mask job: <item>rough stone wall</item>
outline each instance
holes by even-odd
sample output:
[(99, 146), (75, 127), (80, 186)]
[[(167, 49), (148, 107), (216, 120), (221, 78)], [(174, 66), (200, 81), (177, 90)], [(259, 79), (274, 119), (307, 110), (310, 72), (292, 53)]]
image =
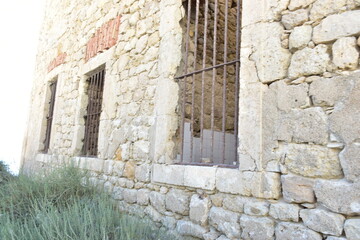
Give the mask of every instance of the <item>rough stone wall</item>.
[[(158, 224), (186, 236), (203, 239), (330, 239), (360, 239), (360, 170), (359, 166), (360, 106), (359, 40), (360, 34), (360, 1), (353, 0), (243, 0), (239, 122), (239, 169), (174, 165), (175, 143), (178, 120), (179, 85), (174, 79), (182, 58), (183, 31), (180, 22), (185, 15), (181, 0), (71, 1), (49, 1), (39, 47), (38, 62), (32, 97), (31, 113), (24, 151), (24, 168), (50, 167), (72, 162), (92, 172), (91, 182), (107, 189), (123, 211), (149, 217)], [(79, 157), (84, 129), (83, 117), (86, 107), (86, 75), (104, 64), (106, 71), (104, 99), (101, 120), (98, 158)], [(116, 45), (85, 62), (86, 45), (96, 31), (105, 23), (121, 15), (119, 37)], [(50, 154), (39, 153), (44, 132), (46, 100), (48, 83), (57, 76), (59, 81), (50, 149)], [(48, 72), (49, 63), (66, 52), (65, 62)]]

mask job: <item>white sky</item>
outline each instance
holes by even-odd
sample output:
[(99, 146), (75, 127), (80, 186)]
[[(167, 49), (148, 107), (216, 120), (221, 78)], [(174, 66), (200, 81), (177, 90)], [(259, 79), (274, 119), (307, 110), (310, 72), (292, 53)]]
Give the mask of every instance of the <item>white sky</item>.
[(0, 27), (1, 31), (0, 36), (0, 159), (8, 163), (15, 173), (19, 167), (22, 146), (28, 113), (31, 87), (33, 80), (35, 65), (35, 61), (40, 28), (44, 13), (45, 0), (36, 0), (32, 1), (26, 0), (13, 0), (2, 2), (0, 10)]

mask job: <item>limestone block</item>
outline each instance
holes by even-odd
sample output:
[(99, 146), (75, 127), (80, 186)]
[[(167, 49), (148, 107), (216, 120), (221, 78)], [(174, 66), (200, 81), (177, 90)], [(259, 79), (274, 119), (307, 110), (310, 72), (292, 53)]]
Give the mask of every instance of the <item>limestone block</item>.
[(211, 205), (211, 202), (209, 198), (194, 194), (191, 198), (189, 216), (192, 221), (200, 225), (205, 225), (207, 222)]
[(242, 215), (240, 219), (240, 223), (242, 231), (241, 238), (241, 239), (248, 240), (270, 240), (274, 239), (274, 228), (275, 222), (269, 218), (263, 217), (260, 218), (248, 216), (246, 215)]
[[(215, 240), (219, 238), (221, 234), (222, 233), (217, 232), (214, 228), (210, 228), (210, 231), (207, 233), (203, 235), (204, 240)], [(227, 239), (224, 235), (223, 236)]]
[(140, 159), (145, 161), (149, 159), (150, 147), (150, 142), (146, 140), (142, 140), (134, 142), (133, 147), (133, 155), (136, 160), (140, 160)]
[(281, 37), (284, 31), (283, 27), (280, 23), (274, 22), (272, 23), (260, 23), (254, 24), (244, 28), (242, 32), (242, 47), (246, 48), (251, 47), (254, 51), (252, 55), (250, 56), (250, 60), (254, 61), (255, 63), (259, 78), (262, 82), (266, 83), (274, 81), (279, 79), (283, 79), (287, 74), (287, 69), (289, 65), (291, 54), (287, 49), (282, 48), (281, 41)]
[(124, 162), (116, 161), (115, 162), (113, 168), (113, 172), (115, 175), (120, 177), (123, 176), (123, 172), (125, 167), (125, 163)]
[(123, 200), (124, 198), (123, 196), (124, 188), (118, 187), (114, 187), (113, 190), (112, 194), (112, 198), (116, 200)]
[(219, 168), (216, 173), (216, 187), (219, 191), (227, 193), (240, 194), (246, 196), (252, 196), (264, 198), (272, 198), (277, 199), (280, 195), (280, 181), (278, 173), (267, 173), (245, 172), (241, 172), (236, 169), (225, 169)]
[(345, 37), (337, 40), (333, 45), (332, 51), (333, 55), (333, 62), (338, 68), (343, 69), (354, 70), (357, 68), (359, 60), (359, 53), (355, 37)]
[(214, 227), (219, 231), (225, 233), (228, 238), (240, 238), (240, 232), (239, 215), (230, 211), (225, 210), (221, 208), (216, 207), (212, 207), (210, 211), (209, 218), (210, 225)]
[(307, 21), (309, 16), (308, 15), (308, 11), (305, 9), (300, 9), (293, 12), (290, 12), (282, 16), (281, 22), (285, 27), (287, 29), (292, 29), (297, 26), (301, 25)]
[(162, 221), (161, 221), (164, 226), (169, 229), (175, 229), (177, 221), (175, 218), (167, 216), (163, 217)]
[(289, 7), (288, 5), (289, 10), (294, 10), (300, 8), (304, 8), (308, 6), (315, 1), (317, 0), (290, 0), (290, 2)]
[(350, 183), (343, 180), (339, 181), (329, 180), (317, 180), (314, 189), (318, 202), (330, 210), (336, 213), (341, 213), (347, 215), (360, 215), (360, 182), (354, 183)]
[(317, 0), (313, 5), (310, 12), (310, 20), (315, 21), (327, 16), (341, 11), (346, 6), (347, 2), (347, 0)]
[(323, 106), (321, 107), (333, 106), (339, 101), (346, 97), (350, 91), (352, 86), (350, 77), (344, 77), (322, 78), (319, 78), (313, 81), (310, 86), (309, 95), (311, 96), (312, 102), (316, 105)]
[(287, 113), (280, 116), (281, 118), (279, 122), (278, 133), (278, 139), (288, 142), (306, 143), (310, 142), (325, 145), (328, 141), (328, 124), (327, 117), (324, 111), (319, 107), (315, 108), (309, 108), (302, 110), (298, 109), (294, 109)]
[(189, 213), (189, 209), (190, 195), (189, 193), (182, 190), (175, 189), (171, 189), (166, 195), (165, 199), (166, 209), (172, 211), (172, 212), (177, 213), (184, 215), (188, 215)]
[(347, 240), (347, 239), (343, 237), (339, 237), (329, 236), (325, 239), (328, 240)]
[(79, 168), (81, 169), (85, 169), (98, 172), (103, 172), (104, 162), (104, 160), (96, 158), (89, 158), (81, 157), (79, 163)]
[(203, 237), (203, 233), (204, 235), (207, 231), (206, 229), (200, 226), (189, 221), (185, 221), (181, 220), (177, 222), (177, 226), (176, 229), (179, 234), (185, 236), (190, 236), (200, 238), (202, 239)]
[(360, 239), (360, 219), (347, 219), (344, 226), (346, 236), (348, 240), (353, 240)]
[(315, 202), (315, 198), (313, 189), (314, 181), (312, 180), (296, 176), (286, 175), (281, 176), (281, 177), (283, 193), (284, 200), (291, 203), (293, 202), (298, 203), (311, 203)]
[(295, 108), (299, 108), (308, 104), (308, 85), (305, 83), (300, 84), (296, 85), (288, 85), (283, 81), (278, 81), (270, 85), (270, 88), (275, 90), (276, 91), (277, 101), (277, 106), (280, 110), (288, 112), (292, 109)]
[(221, 235), (220, 237), (215, 240), (231, 240), (225, 236), (226, 235)]
[(150, 190), (146, 189), (139, 189), (137, 192), (137, 203), (141, 205), (144, 205), (145, 206), (149, 204), (149, 196)]
[(128, 203), (136, 203), (137, 201), (137, 190), (133, 189), (124, 189), (123, 194), (124, 200)]
[[(243, 3), (243, 9), (248, 9), (242, 13), (242, 25), (245, 26), (259, 22), (270, 21), (278, 20), (282, 11), (285, 10), (288, 4), (289, 0), (279, 0), (275, 1), (271, 0), (244, 0)], [(252, 14), (253, 12), (257, 12), (257, 14)]]
[(136, 166), (134, 161), (129, 161), (127, 162), (126, 163), (124, 169), (123, 175), (127, 178), (132, 179), (134, 179), (135, 175), (135, 168)]
[(151, 173), (151, 165), (147, 164), (141, 164), (143, 165), (136, 166), (135, 173), (135, 178), (139, 181), (144, 182), (148, 182), (150, 181)]
[(257, 216), (266, 216), (268, 213), (270, 204), (266, 202), (262, 201), (251, 201), (244, 204), (244, 213), (248, 215)]
[(298, 144), (289, 144), (286, 153), (285, 164), (289, 171), (307, 177), (335, 178), (340, 178), (343, 176), (337, 149), (332, 149), (325, 147), (316, 145)]
[(104, 183), (104, 191), (107, 193), (112, 193), (113, 187), (113, 183), (112, 183), (108, 181)]
[(158, 192), (152, 191), (149, 195), (150, 202), (153, 207), (158, 211), (162, 213), (166, 211), (165, 206), (165, 195)]
[(200, 188), (200, 189), (213, 190), (215, 187), (215, 182), (216, 168), (209, 167), (193, 166), (187, 166), (185, 167), (184, 178), (184, 185), (189, 187)]
[(360, 147), (358, 143), (356, 141), (356, 143), (346, 146), (342, 152), (340, 154), (340, 159), (343, 170), (346, 178), (351, 181), (356, 181), (360, 179), (360, 167), (358, 163), (359, 163), (360, 159)]
[(294, 79), (303, 76), (322, 74), (326, 71), (326, 68), (330, 60), (328, 52), (328, 46), (321, 44), (312, 49), (307, 47), (294, 53), (291, 59), (289, 70), (289, 78)]
[(312, 27), (309, 25), (304, 25), (306, 26), (295, 27), (289, 37), (289, 46), (290, 50), (301, 49), (302, 49), (307, 46), (310, 41), (311, 41), (312, 35)]
[(223, 203), (223, 207), (228, 210), (235, 212), (243, 213), (244, 211), (244, 204), (250, 201), (252, 201), (252, 198), (242, 197), (238, 196), (234, 197), (230, 196), (228, 196), (224, 198)]
[(146, 207), (144, 211), (150, 218), (151, 219), (156, 222), (161, 222), (162, 219), (162, 215), (158, 212), (153, 207), (149, 205), (149, 206)]
[(316, 44), (323, 43), (331, 42), (339, 38), (344, 37), (356, 35), (360, 35), (360, 10), (355, 10), (353, 11), (349, 11), (339, 14), (331, 15), (325, 18), (319, 25), (314, 28), (313, 35), (313, 40)]
[(357, 40), (357, 45), (360, 46), (360, 36)]
[(178, 185), (184, 185), (184, 176), (185, 166), (173, 165), (154, 164), (153, 169), (153, 181), (156, 182), (169, 184)]
[(281, 220), (284, 221), (289, 221), (298, 222), (299, 220), (299, 212), (301, 208), (298, 205), (294, 204), (283, 203), (279, 202), (280, 203), (275, 203), (271, 204), (270, 208), (269, 215), (275, 219)]
[(275, 231), (276, 239), (287, 240), (295, 240), (293, 239), (300, 240), (322, 240), (322, 236), (318, 233), (305, 227), (304, 225), (296, 223), (289, 223), (283, 222), (278, 224)]
[(315, 231), (320, 232), (324, 234), (339, 236), (342, 234), (343, 230), (343, 226), (345, 219), (346, 218), (342, 215), (330, 212), (325, 210), (319, 209), (305, 209), (300, 211), (300, 216), (307, 227)]
[(112, 175), (113, 171), (114, 161), (112, 160), (108, 160), (104, 161), (104, 173), (108, 175)]

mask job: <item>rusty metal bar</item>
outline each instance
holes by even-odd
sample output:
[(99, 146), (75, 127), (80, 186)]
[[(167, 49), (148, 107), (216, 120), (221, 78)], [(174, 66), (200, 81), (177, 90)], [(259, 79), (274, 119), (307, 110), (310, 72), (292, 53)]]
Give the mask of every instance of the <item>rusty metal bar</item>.
[(89, 77), (87, 81), (89, 85), (88, 88), (88, 100), (87, 113), (85, 117), (85, 132), (84, 141), (83, 154), (87, 156), (93, 156), (93, 157), (97, 155), (98, 143), (99, 128), (101, 111), (101, 107), (103, 96), (103, 92), (105, 75), (105, 71), (106, 70), (102, 69)]
[[(192, 137), (194, 134), (194, 125), (195, 119), (194, 114), (195, 90), (195, 75), (192, 75), (192, 99), (191, 118), (191, 128), (190, 147), (191, 145), (190, 154), (190, 162), (193, 162), (194, 158), (193, 157), (193, 137)], [(200, 0), (196, 0), (196, 10), (195, 25), (194, 44), (195, 45), (194, 50), (194, 72), (196, 69), (197, 61), (197, 57), (198, 37), (198, 30), (199, 16)]]
[[(212, 70), (213, 70), (212, 81), (212, 88), (211, 113), (211, 140), (210, 144), (211, 152), (211, 161), (214, 162), (214, 133), (215, 105), (215, 87), (216, 75), (217, 71), (216, 67), (213, 67)], [(213, 66), (215, 66), (216, 66), (217, 60), (217, 32), (218, 12), (218, 0), (215, 0), (214, 13), (214, 23), (213, 44)]]
[(231, 61), (215, 65), (216, 66), (213, 66), (198, 70), (185, 74), (175, 78), (176, 79), (178, 80), (191, 76), (204, 72), (214, 70), (212, 69), (217, 68), (224, 67), (226, 65), (232, 65), (237, 63), (235, 62), (240, 62), (240, 59), (236, 59), (236, 60)]
[[(184, 136), (185, 113), (186, 95), (187, 90), (186, 87), (186, 83), (187, 79), (185, 78), (182, 80), (184, 81), (183, 86), (183, 94), (182, 113), (182, 122), (180, 127), (181, 144), (180, 142), (181, 160), (179, 161), (183, 162), (184, 142), (185, 141)], [(186, 41), (185, 52), (186, 52), (184, 64), (184, 73), (187, 74), (188, 69), (188, 65), (189, 45), (190, 30), (191, 10), (191, 0), (188, 0), (188, 8), (187, 17), (188, 15), (187, 22)]]
[[(235, 145), (235, 149), (236, 163), (239, 163), (238, 158), (237, 150), (238, 148), (238, 126), (239, 106), (239, 97), (240, 71), (240, 62), (237, 62), (235, 72), (236, 70), (235, 87), (235, 106), (234, 121), (234, 125)], [(240, 59), (240, 45), (241, 39), (240, 41), (241, 33), (241, 13), (242, 5), (241, 0), (237, 0), (237, 6), (236, 27), (236, 59)]]
[[(200, 139), (201, 137), (200, 144), (200, 157), (202, 160), (203, 156), (203, 148), (204, 128), (204, 104), (205, 84), (205, 73), (203, 70), (201, 78), (202, 79), (201, 96), (201, 116), (200, 121), (201, 125), (200, 130)], [(205, 7), (204, 14), (205, 18), (204, 22), (204, 26), (203, 41), (204, 41), (203, 46), (203, 50), (202, 69), (206, 68), (206, 60), (207, 52), (206, 54), (207, 46), (207, 38), (208, 18), (208, 4), (209, 6), (208, 0), (205, 0)]]
[[(223, 82), (223, 103), (222, 122), (223, 141), (222, 158), (222, 163), (224, 163), (225, 159), (226, 136), (226, 109), (226, 96), (227, 76), (227, 65), (224, 65)], [(227, 62), (227, 54), (228, 48), (227, 50), (228, 38), (228, 0), (226, 0), (225, 3), (225, 18), (224, 37), (224, 62)]]
[(49, 148), (50, 146), (51, 130), (52, 126), (54, 109), (56, 96), (57, 80), (54, 80), (50, 85), (50, 94), (51, 92), (50, 100), (48, 103), (49, 105), (48, 114), (46, 118), (47, 118), (47, 122), (45, 138), (44, 143), (44, 153), (48, 153)]

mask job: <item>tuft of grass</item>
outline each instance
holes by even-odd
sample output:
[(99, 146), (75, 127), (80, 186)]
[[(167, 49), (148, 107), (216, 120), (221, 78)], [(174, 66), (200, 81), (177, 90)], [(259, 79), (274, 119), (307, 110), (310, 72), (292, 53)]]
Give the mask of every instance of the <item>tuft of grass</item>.
[(0, 184), (3, 184), (13, 179), (15, 177), (10, 173), (8, 165), (5, 162), (1, 161), (0, 162)]
[(76, 240), (140, 240), (175, 239), (175, 237), (157, 229), (153, 224), (148, 221), (124, 214), (120, 212), (116, 208), (109, 196), (86, 183), (84, 184), (85, 175), (76, 168), (69, 167), (56, 170), (46, 176), (36, 176), (32, 178), (25, 176), (20, 176), (0, 186), (0, 239), (11, 240), (45, 240), (50, 239), (55, 240), (59, 239)]

